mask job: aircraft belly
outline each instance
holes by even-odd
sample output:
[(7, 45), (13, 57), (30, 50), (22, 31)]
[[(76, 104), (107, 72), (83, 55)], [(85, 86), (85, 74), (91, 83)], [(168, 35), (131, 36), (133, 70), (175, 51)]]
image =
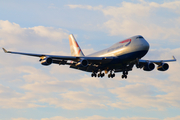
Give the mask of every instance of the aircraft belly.
[(125, 54), (122, 55), (114, 58), (111, 62), (99, 65), (101, 66), (99, 67), (92, 66), (82, 67), (70, 66), (70, 68), (72, 68), (88, 72), (92, 72), (97, 70), (99, 69), (104, 70), (108, 68), (111, 69), (120, 69), (124, 67), (122, 66), (130, 63), (128, 62), (135, 60), (137, 58), (142, 58), (147, 52), (147, 50), (140, 50), (142, 51), (138, 51)]

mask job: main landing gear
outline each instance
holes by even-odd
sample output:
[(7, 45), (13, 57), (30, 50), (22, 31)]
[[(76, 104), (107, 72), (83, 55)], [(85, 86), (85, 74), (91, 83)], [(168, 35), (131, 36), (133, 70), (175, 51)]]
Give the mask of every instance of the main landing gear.
[(123, 71), (122, 80), (123, 78), (127, 79), (128, 71)]
[(101, 78), (105, 76), (105, 74), (100, 72), (97, 74), (94, 72), (91, 74), (91, 77), (101, 77)]
[(115, 75), (113, 72), (113, 75), (111, 70), (109, 74), (108, 73), (108, 78), (112, 78), (116, 76)]
[[(105, 73), (103, 73), (100, 71), (101, 72), (96, 73), (98, 72), (93, 72), (91, 75), (91, 77), (101, 77), (101, 78), (105, 76)], [(123, 80), (124, 78), (127, 79), (128, 71), (123, 71), (122, 78)], [(114, 78), (115, 77), (115, 73), (111, 73), (114, 71), (110, 71), (109, 75), (108, 73), (108, 78)]]

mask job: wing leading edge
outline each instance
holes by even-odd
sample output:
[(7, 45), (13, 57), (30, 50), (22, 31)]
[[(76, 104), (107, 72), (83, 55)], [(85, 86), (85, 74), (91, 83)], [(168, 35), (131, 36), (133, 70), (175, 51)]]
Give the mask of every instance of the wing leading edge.
[(141, 60), (140, 58), (139, 63), (154, 63), (158, 65), (165, 62), (172, 62), (176, 61), (176, 59), (173, 55), (172, 58), (173, 59), (167, 60)]
[(103, 62), (101, 61), (108, 62), (110, 61), (114, 58), (112, 57), (93, 57), (79, 56), (64, 56), (52, 55), (40, 54), (28, 53), (18, 52), (8, 51), (4, 48), (2, 48), (5, 53), (17, 54), (31, 56), (38, 57), (42, 59), (42, 58), (49, 57), (56, 60), (70, 60), (78, 62), (79, 60), (84, 59), (88, 60), (90, 63), (98, 63)]

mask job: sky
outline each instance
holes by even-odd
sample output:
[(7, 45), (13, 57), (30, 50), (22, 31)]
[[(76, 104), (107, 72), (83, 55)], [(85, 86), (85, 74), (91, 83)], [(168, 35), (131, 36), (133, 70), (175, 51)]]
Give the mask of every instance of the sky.
[(0, 0), (0, 46), (12, 51), (28, 52), (33, 53), (41, 53), (57, 55), (70, 55), (68, 35), (73, 33), (86, 56), (87, 55), (105, 48), (109, 47), (115, 43), (135, 35), (141, 35), (150, 43), (150, 49), (147, 55), (143, 59), (157, 60), (162, 59), (171, 59), (174, 54), (178, 62), (169, 63), (170, 67), (168, 71), (162, 72), (155, 69), (150, 72), (143, 71), (134, 67), (133, 71), (129, 72), (127, 81), (121, 78), (121, 73), (117, 73), (115, 78), (110, 79), (106, 76), (103, 78), (91, 78), (89, 73), (71, 69), (67, 66), (52, 65), (48, 66), (42, 66), (39, 61), (39, 58), (25, 56), (6, 54), (1, 49), (0, 54), (0, 120), (180, 120), (180, 76), (179, 72), (180, 66), (180, 0), (137, 0), (89, 0), (32, 0), (28, 1), (20, 0)]

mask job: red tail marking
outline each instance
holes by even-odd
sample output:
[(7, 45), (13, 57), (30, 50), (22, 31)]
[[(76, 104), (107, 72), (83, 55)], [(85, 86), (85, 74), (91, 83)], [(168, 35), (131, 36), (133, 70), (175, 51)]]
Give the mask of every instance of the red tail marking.
[(79, 55), (81, 51), (80, 48), (77, 54)]
[(76, 41), (75, 44), (76, 42), (76, 47), (79, 47), (78, 43)]

